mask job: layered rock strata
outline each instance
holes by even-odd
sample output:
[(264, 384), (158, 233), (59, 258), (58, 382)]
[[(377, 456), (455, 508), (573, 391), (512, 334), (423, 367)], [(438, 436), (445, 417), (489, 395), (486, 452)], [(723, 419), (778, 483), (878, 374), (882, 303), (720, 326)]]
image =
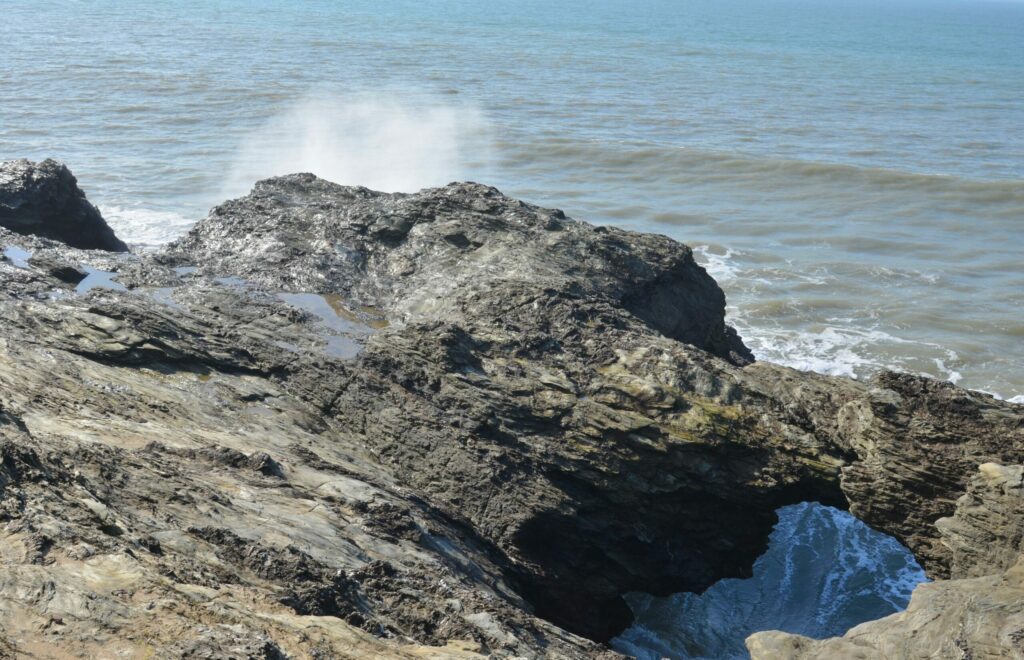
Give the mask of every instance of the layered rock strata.
[(475, 184), (455, 184), (406, 196), (343, 187), (301, 173), (260, 182), (249, 196), (216, 208), (186, 236), (158, 253), (119, 255), (77, 250), (44, 238), (2, 232), (0, 315), (0, 504), (5, 524), (0, 540), (6, 583), (0, 586), (0, 621), (9, 647), (42, 655), (101, 649), (216, 657), (516, 656), (577, 658), (613, 655), (601, 644), (631, 623), (622, 593), (700, 591), (722, 577), (746, 575), (765, 545), (778, 506), (810, 499), (839, 505), (906, 542), (936, 578), (949, 574), (959, 554), (943, 543), (934, 521), (952, 513), (978, 463), (1024, 461), (1024, 415), (1020, 407), (924, 378), (887, 372), (870, 383), (819, 376), (756, 361), (724, 319), (724, 295), (686, 247), (667, 238), (589, 225)]

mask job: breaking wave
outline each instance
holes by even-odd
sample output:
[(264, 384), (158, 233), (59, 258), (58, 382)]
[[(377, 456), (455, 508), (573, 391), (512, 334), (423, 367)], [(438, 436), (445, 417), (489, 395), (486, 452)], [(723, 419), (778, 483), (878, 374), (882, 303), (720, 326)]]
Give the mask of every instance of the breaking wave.
[(101, 213), (118, 236), (131, 245), (136, 247), (151, 248), (164, 244), (180, 237), (193, 225), (197, 218), (189, 218), (174, 212), (113, 205), (100, 206)]

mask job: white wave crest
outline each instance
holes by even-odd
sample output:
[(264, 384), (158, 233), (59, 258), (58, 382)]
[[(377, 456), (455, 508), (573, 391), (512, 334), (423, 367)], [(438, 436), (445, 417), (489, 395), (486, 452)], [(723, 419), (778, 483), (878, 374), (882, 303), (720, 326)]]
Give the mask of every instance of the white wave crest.
[(118, 237), (134, 247), (152, 248), (169, 242), (181, 236), (194, 224), (195, 220), (173, 212), (134, 207), (111, 205), (100, 206), (101, 213)]
[(725, 249), (721, 255), (708, 245), (699, 245), (692, 248), (697, 260), (705, 269), (720, 285), (738, 279), (740, 275), (740, 269), (734, 258), (742, 254), (739, 250)]
[(1005, 401), (1009, 403), (1020, 404), (1024, 405), (1024, 394), (1009, 397), (1005, 397), (999, 393), (988, 390), (981, 389), (981, 392), (992, 395), (995, 399)]

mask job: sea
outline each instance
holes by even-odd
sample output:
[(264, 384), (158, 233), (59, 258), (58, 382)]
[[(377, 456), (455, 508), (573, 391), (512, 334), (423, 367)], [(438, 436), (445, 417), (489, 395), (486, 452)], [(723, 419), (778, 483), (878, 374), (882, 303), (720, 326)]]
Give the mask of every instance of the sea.
[(245, 194), (259, 178), (306, 170), (337, 182), (389, 191), (412, 191), (457, 180), (474, 180), (587, 221), (664, 234), (687, 243), (728, 295), (728, 316), (757, 357), (802, 369), (863, 379), (884, 368), (921, 373), (1024, 404), (1024, 0), (177, 0), (1, 0), (0, 16), (0, 158), (56, 158), (67, 163), (119, 235), (138, 249), (152, 249), (183, 234), (221, 200)]

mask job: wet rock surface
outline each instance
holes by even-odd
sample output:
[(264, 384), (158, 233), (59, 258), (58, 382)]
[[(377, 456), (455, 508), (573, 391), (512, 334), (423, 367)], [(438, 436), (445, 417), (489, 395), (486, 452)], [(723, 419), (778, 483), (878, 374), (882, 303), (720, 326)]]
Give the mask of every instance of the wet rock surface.
[(876, 528), (901, 538), (938, 578), (955, 569), (957, 552), (944, 544), (934, 521), (952, 514), (980, 462), (1024, 462), (1022, 408), (924, 378), (889, 373), (867, 384), (757, 363), (724, 320), (724, 295), (683, 245), (662, 237), (586, 225), (476, 184), (455, 184), (407, 196), (343, 187), (301, 173), (260, 182), (250, 196), (218, 206), (184, 238), (157, 253), (134, 255), (81, 251), (45, 238), (0, 231), (0, 243), (17, 258), (0, 261), (0, 449), (0, 557), (7, 575), (0, 587), (0, 621), (10, 647), (40, 654), (146, 651), (188, 657), (472, 657), (613, 657), (602, 643), (631, 623), (622, 593), (700, 591), (724, 576), (745, 576), (765, 545), (779, 506), (811, 499), (846, 507)]
[(37, 163), (26, 160), (0, 162), (0, 226), (21, 234), (39, 236), (54, 239), (76, 248), (122, 252), (128, 249), (107, 224), (97, 209), (87, 201), (75, 178), (67, 167), (50, 159)]

